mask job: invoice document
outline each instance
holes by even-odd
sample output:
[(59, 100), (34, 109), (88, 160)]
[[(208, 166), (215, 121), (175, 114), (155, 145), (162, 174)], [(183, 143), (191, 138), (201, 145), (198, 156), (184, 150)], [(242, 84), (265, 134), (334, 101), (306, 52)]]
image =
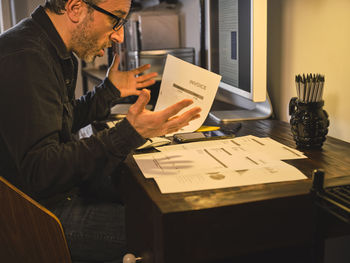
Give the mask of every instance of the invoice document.
[(197, 142), (160, 147), (161, 152), (134, 155), (135, 160), (142, 172), (145, 178), (154, 178), (158, 185), (162, 193), (169, 193), (210, 189), (266, 183), (279, 182), (294, 180), (306, 179), (307, 177), (294, 167), (285, 163), (280, 160), (307, 158), (302, 153), (277, 142), (270, 138), (261, 138), (249, 135), (230, 139)]
[(201, 108), (200, 118), (190, 122), (190, 124), (176, 133), (192, 132), (196, 131), (204, 122), (208, 114), (214, 100), (221, 78), (221, 76), (202, 68), (177, 58), (168, 54), (163, 73), (161, 85), (157, 102), (154, 111), (162, 110), (183, 99), (192, 99), (194, 103), (177, 114), (179, 115), (193, 107), (197, 106)]

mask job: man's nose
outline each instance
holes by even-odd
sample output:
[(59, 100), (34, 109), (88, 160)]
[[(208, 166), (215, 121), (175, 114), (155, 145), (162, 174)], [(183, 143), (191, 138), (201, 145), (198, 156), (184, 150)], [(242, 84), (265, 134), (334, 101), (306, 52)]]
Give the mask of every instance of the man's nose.
[(119, 43), (123, 43), (124, 39), (124, 27), (122, 27), (117, 31), (113, 31), (113, 33), (111, 35), (111, 40), (114, 42)]

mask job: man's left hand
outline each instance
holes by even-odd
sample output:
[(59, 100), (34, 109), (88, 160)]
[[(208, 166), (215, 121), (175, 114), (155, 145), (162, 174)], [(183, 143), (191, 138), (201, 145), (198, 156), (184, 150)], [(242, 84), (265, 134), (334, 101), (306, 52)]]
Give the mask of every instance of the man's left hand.
[(150, 64), (147, 64), (132, 70), (128, 71), (119, 71), (118, 67), (120, 60), (119, 56), (116, 54), (110, 67), (107, 72), (107, 76), (113, 84), (121, 93), (121, 97), (125, 97), (133, 95), (140, 95), (141, 91), (140, 90), (144, 88), (154, 84), (156, 82), (153, 78), (157, 76), (157, 72), (154, 72), (139, 76), (138, 75), (142, 73), (151, 67)]

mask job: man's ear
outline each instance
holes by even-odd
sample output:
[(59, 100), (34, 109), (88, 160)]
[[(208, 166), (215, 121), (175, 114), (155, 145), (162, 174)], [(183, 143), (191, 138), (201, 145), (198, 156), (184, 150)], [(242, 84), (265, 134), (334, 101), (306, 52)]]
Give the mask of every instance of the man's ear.
[(74, 23), (78, 23), (81, 19), (84, 14), (84, 8), (87, 8), (83, 5), (85, 5), (82, 0), (68, 0), (65, 7), (66, 9), (66, 13), (69, 19)]

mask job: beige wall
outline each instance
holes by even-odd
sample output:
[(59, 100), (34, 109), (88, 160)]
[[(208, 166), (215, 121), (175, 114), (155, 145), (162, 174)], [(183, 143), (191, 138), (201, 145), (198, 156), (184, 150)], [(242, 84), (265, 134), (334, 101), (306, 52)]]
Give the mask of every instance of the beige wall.
[(325, 75), (325, 89), (324, 93), (325, 109), (329, 114), (330, 122), (329, 135), (346, 141), (350, 142), (350, 14), (350, 0), (269, 0), (268, 49), (268, 84), (271, 98), (277, 118), (289, 122), (288, 107), (290, 98), (296, 95), (294, 80), (297, 73), (320, 73)]

